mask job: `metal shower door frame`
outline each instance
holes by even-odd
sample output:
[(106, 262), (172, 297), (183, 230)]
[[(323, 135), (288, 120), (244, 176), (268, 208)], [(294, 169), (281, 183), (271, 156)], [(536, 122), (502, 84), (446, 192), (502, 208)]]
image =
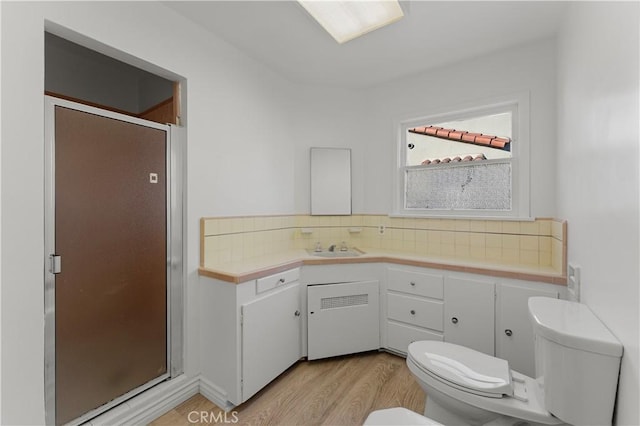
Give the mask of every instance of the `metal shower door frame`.
[(138, 394), (164, 381), (182, 374), (183, 370), (183, 293), (186, 280), (184, 261), (186, 257), (186, 211), (186, 133), (184, 128), (171, 125), (165, 125), (45, 95), (45, 139), (44, 176), (45, 195), (44, 204), (44, 251), (43, 256), (44, 296), (45, 404), (45, 419), (47, 426), (56, 424), (55, 365), (55, 275), (51, 269), (51, 255), (55, 254), (55, 107), (58, 106), (147, 127), (166, 131), (166, 154), (167, 246), (166, 276), (167, 281), (167, 372), (155, 379), (87, 413), (71, 422), (71, 424), (80, 424), (116, 406)]

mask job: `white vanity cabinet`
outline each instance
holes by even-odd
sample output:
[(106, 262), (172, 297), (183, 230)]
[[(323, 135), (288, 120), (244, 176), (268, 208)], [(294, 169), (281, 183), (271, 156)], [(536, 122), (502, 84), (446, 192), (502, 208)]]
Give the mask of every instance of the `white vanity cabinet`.
[(445, 317), (444, 322), (444, 341), (465, 346), (479, 351), (494, 356), (495, 316), (495, 281), (488, 277), (479, 278), (464, 276), (450, 275), (445, 279), (444, 298)]
[(554, 298), (558, 298), (561, 294), (562, 287), (550, 284), (534, 283), (512, 280), (503, 280), (497, 287), (496, 326), (496, 356), (509, 361), (510, 367), (515, 370), (530, 377), (535, 377), (534, 344), (533, 328), (528, 315), (528, 298), (536, 296), (542, 296)]
[(438, 271), (425, 271), (408, 268), (396, 267), (389, 267), (387, 271), (386, 316), (386, 347), (396, 352), (406, 354), (408, 345), (413, 341), (426, 340), (443, 340), (443, 318), (444, 313), (443, 292), (444, 278), (442, 273)]
[(237, 284), (206, 277), (200, 277), (200, 287), (201, 386), (200, 391), (204, 396), (224, 409), (229, 409), (244, 402), (303, 356), (302, 325), (303, 299), (299, 281), (300, 269), (296, 268), (266, 277)]
[(534, 296), (543, 296), (557, 298), (566, 297), (566, 290), (564, 286), (483, 275), (402, 265), (387, 265), (385, 297), (381, 297), (381, 311), (384, 315), (382, 333), (382, 344), (384, 348), (393, 352), (405, 354), (409, 343), (420, 340), (439, 340), (462, 345), (509, 361), (511, 368), (529, 376), (534, 377), (534, 350), (533, 331), (528, 315), (528, 298)]

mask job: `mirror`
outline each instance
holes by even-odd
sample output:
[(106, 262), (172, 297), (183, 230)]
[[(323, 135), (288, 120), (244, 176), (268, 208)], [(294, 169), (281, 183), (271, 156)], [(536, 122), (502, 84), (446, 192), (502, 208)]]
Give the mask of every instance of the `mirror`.
[(351, 150), (340, 148), (311, 148), (311, 215), (351, 215)]

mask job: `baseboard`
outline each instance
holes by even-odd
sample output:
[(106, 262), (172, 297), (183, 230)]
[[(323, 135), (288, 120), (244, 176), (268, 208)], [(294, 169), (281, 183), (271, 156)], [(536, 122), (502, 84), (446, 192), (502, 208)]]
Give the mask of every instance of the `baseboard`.
[(200, 393), (210, 401), (227, 412), (233, 409), (235, 406), (227, 400), (226, 395), (221, 389), (212, 383), (201, 376), (200, 379)]
[(90, 424), (95, 426), (102, 425), (132, 425), (147, 424), (158, 417), (174, 408), (180, 404), (198, 393), (200, 389), (200, 377), (188, 378), (183, 375), (152, 388), (109, 411), (91, 420)]

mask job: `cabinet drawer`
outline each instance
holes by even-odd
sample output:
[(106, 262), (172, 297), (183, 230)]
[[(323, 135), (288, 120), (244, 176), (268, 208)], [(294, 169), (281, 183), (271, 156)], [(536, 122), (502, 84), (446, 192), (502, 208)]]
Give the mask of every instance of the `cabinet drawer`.
[(282, 272), (258, 279), (257, 278), (256, 285), (256, 292), (259, 293), (273, 289), (279, 286), (287, 284), (299, 280), (300, 272), (299, 268), (295, 268), (287, 271)]
[(439, 331), (443, 331), (443, 302), (439, 301), (424, 300), (415, 297), (389, 293), (387, 296), (387, 314), (388, 318), (418, 326), (428, 328)]
[(443, 335), (438, 333), (432, 332), (408, 325), (391, 322), (387, 322), (387, 344), (388, 348), (405, 353), (407, 353), (407, 349), (409, 344), (415, 341), (428, 340), (434, 340), (443, 341)]
[(388, 289), (431, 298), (439, 299), (443, 299), (443, 284), (444, 280), (443, 275), (408, 271), (392, 268), (388, 268)]

